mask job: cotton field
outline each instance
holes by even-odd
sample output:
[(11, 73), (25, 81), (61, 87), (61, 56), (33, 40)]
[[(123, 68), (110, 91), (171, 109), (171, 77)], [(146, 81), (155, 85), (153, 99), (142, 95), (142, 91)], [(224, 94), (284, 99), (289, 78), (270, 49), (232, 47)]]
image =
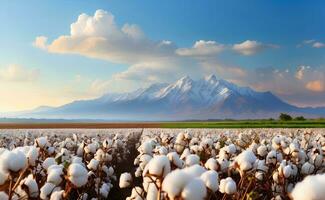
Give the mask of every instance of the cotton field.
[(324, 160), (325, 142), (325, 129), (319, 129), (220, 129), (109, 129), (91, 129), (69, 129), (63, 130), (54, 129), (50, 130), (0, 130), (0, 199), (48, 199), (52, 200), (69, 199), (123, 199), (134, 200), (185, 199), (189, 200), (228, 199), (271, 199), (318, 200), (325, 199), (325, 164)]

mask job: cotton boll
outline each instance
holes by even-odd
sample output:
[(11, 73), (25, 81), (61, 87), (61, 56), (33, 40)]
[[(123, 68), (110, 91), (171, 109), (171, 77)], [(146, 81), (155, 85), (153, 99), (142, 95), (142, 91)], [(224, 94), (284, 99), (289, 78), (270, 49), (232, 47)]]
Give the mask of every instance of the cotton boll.
[(125, 188), (130, 186), (132, 182), (132, 177), (130, 173), (122, 173), (119, 180), (119, 187), (121, 188)]
[(179, 155), (175, 152), (170, 152), (172, 153), (168, 153), (167, 156), (169, 160), (172, 164), (178, 168), (183, 168), (184, 162), (180, 159)]
[(48, 170), (47, 182), (50, 182), (56, 185), (56, 186), (59, 185), (62, 181), (63, 171), (63, 167), (59, 165), (52, 165), (48, 168), (47, 172)]
[(27, 186), (29, 195), (30, 197), (34, 198), (38, 197), (39, 193), (38, 189), (38, 185), (34, 178), (32, 174), (31, 174), (25, 179), (23, 184), (26, 186)]
[(283, 174), (285, 178), (291, 177), (290, 176), (292, 172), (292, 169), (290, 165), (288, 165), (284, 167), (283, 170)]
[(175, 199), (175, 197), (180, 195), (181, 192), (185, 186), (192, 178), (192, 176), (190, 176), (182, 170), (178, 169), (176, 169), (167, 175), (163, 181), (162, 186), (162, 190), (166, 192), (169, 198), (174, 199)]
[(73, 184), (77, 187), (81, 187), (85, 185), (88, 181), (88, 171), (81, 165), (77, 163), (73, 163), (69, 165), (68, 170), (68, 177), (72, 184)]
[(0, 164), (2, 168), (4, 171), (9, 170), (15, 172), (17, 172), (27, 166), (27, 159), (25, 155), (25, 154), (20, 151), (16, 150), (12, 150), (14, 151), (7, 151), (2, 154), (0, 160)]
[(223, 172), (226, 172), (229, 167), (230, 163), (227, 159), (223, 158), (218, 158), (217, 160), (219, 164), (221, 169), (219, 169)]
[(91, 170), (95, 170), (93, 171), (97, 170), (99, 163), (99, 161), (95, 159), (92, 159), (87, 166), (88, 169)]
[(84, 149), (87, 154), (91, 153), (94, 154), (95, 154), (97, 149), (97, 145), (95, 143), (91, 143), (87, 145)]
[(143, 176), (145, 176), (148, 172), (150, 175), (154, 175), (160, 177), (164, 177), (170, 172), (171, 168), (170, 163), (167, 156), (161, 155), (157, 156), (154, 156), (146, 166), (143, 172)]
[(141, 155), (140, 160), (140, 165), (139, 166), (141, 167), (142, 171), (148, 163), (149, 163), (152, 158), (152, 156), (146, 154), (142, 154), (144, 155)]
[(229, 144), (231, 145), (228, 145), (226, 149), (227, 153), (231, 154), (235, 154), (237, 150), (236, 151), (236, 146), (233, 144)]
[(51, 194), (50, 199), (51, 200), (63, 200), (63, 198), (64, 190), (58, 190), (60, 191), (55, 191)]
[(222, 179), (220, 182), (219, 191), (222, 193), (230, 194), (234, 194), (236, 191), (237, 190), (235, 181), (230, 177), (229, 177), (225, 179)]
[(38, 160), (39, 153), (38, 149), (36, 147), (32, 146), (29, 149), (29, 150), (26, 156), (27, 156), (29, 165), (34, 166), (35, 166), (36, 162), (37, 158)]
[(217, 191), (219, 187), (218, 178), (218, 174), (217, 172), (213, 170), (209, 170), (209, 171), (204, 172), (200, 177), (203, 181), (204, 182), (206, 187), (210, 189), (211, 191), (215, 192)]
[(207, 193), (207, 191), (204, 183), (202, 179), (198, 178), (194, 178), (187, 184), (186, 185), (183, 190), (181, 194), (182, 198), (183, 198), (187, 200), (202, 200), (206, 197)]
[(325, 195), (324, 184), (325, 186), (325, 174), (321, 174), (323, 175), (318, 175), (308, 176), (301, 182), (298, 183), (294, 188), (291, 194), (293, 198), (293, 200), (318, 200), (324, 199)]
[(46, 137), (40, 137), (36, 139), (35, 143), (36, 143), (38, 147), (43, 148), (47, 145), (48, 142)]
[(245, 150), (236, 157), (235, 160), (239, 165), (241, 171), (245, 171), (250, 170), (253, 166), (256, 160), (256, 156), (254, 154), (251, 150)]
[(8, 197), (7, 193), (3, 192), (0, 192), (0, 199), (3, 200), (9, 200), (9, 195)]
[(0, 170), (0, 185), (2, 185), (8, 180), (9, 174), (10, 173), (3, 171), (5, 170)]
[(109, 185), (105, 183), (100, 187), (100, 195), (105, 198), (107, 198), (111, 188), (110, 185)]
[(57, 165), (57, 161), (56, 163), (55, 158), (49, 157), (50, 158), (46, 158), (42, 164), (43, 168), (47, 170), (51, 165)]
[(265, 157), (267, 154), (268, 153), (267, 148), (265, 145), (262, 145), (258, 147), (257, 150), (257, 154), (262, 157)]
[(40, 192), (40, 198), (46, 200), (44, 199), (48, 199), (48, 198), (52, 192), (55, 187), (55, 185), (51, 183), (47, 182), (41, 187)]
[(144, 192), (142, 188), (138, 187), (136, 187), (132, 189), (131, 196), (126, 198), (128, 199), (126, 200), (144, 200), (143, 195), (144, 197)]
[(196, 164), (197, 165), (194, 165), (190, 167), (184, 168), (183, 171), (187, 174), (192, 177), (198, 177), (205, 172), (206, 172), (206, 169), (205, 168), (201, 166)]
[(200, 157), (195, 154), (190, 154), (192, 155), (188, 155), (186, 158), (185, 165), (187, 166), (191, 166), (197, 164), (201, 163), (200, 162)]
[(142, 153), (143, 153), (147, 154), (152, 155), (153, 147), (152, 143), (151, 141), (147, 141), (145, 142), (139, 147), (139, 151)]
[(146, 200), (157, 200), (158, 198), (159, 191), (158, 190), (154, 183), (150, 183), (147, 188), (147, 193)]
[(301, 173), (305, 175), (308, 175), (313, 173), (315, 169), (314, 165), (313, 165), (308, 162), (307, 162), (305, 163), (304, 163), (301, 169)]
[(205, 168), (212, 170), (213, 170), (217, 171), (218, 169), (218, 162), (213, 158), (209, 158), (206, 162), (204, 166), (205, 166)]
[(180, 157), (180, 159), (185, 160), (188, 155), (191, 155), (190, 151), (187, 147), (186, 150), (185, 148)]
[(260, 171), (257, 171), (255, 174), (255, 178), (259, 180), (260, 181), (262, 181), (264, 178), (264, 173)]

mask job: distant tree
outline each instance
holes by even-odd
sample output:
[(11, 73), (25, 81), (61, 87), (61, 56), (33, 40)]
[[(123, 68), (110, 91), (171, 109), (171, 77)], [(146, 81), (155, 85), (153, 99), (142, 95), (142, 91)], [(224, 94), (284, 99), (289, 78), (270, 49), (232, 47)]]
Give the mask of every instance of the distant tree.
[(270, 121), (274, 121), (274, 119), (272, 118), (267, 119)]
[(281, 113), (279, 117), (280, 120), (283, 121), (288, 121), (292, 120), (292, 118), (289, 114), (283, 113)]
[(294, 118), (296, 119), (294, 120), (301, 121), (305, 121), (306, 119), (302, 116), (298, 116)]

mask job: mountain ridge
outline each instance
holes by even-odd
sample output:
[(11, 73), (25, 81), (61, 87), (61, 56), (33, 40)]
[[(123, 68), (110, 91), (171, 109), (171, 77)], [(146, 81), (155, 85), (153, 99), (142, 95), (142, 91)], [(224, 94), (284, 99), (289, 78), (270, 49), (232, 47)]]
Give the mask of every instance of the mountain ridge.
[(43, 107), (30, 112), (25, 113), (21, 116), (48, 118), (66, 118), (70, 119), (83, 118), (134, 120), (177, 120), (200, 119), (222, 119), (229, 118), (238, 119), (263, 118), (276, 117), (281, 112), (285, 112), (297, 115), (306, 115), (309, 117), (321, 117), (325, 116), (325, 108), (302, 108), (295, 106), (283, 101), (271, 92), (258, 92), (248, 87), (242, 87), (222, 79), (217, 79), (215, 75), (210, 75), (198, 80), (192, 80), (189, 76), (185, 76), (178, 80), (170, 84), (164, 83), (159, 83), (153, 84), (146, 88), (141, 88), (132, 92), (124, 93), (107, 93), (98, 98), (87, 100), (79, 100), (57, 107)]

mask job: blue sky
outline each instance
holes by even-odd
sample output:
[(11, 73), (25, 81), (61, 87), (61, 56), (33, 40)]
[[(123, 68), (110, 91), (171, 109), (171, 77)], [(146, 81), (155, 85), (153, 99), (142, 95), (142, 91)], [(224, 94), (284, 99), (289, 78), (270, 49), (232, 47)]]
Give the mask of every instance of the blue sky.
[[(267, 1), (259, 0), (237, 1), (223, 1), (211, 0), (207, 1), (169, 0), (160, 1), (144, 0), (132, 1), (110, 0), (55, 0), (31, 0), (27, 1), (5, 0), (0, 2), (0, 23), (2, 27), (0, 33), (0, 89), (5, 97), (0, 100), (0, 111), (12, 111), (29, 109), (42, 105), (60, 105), (78, 99), (94, 98), (108, 92), (130, 91), (138, 87), (144, 87), (154, 82), (171, 82), (185, 75), (197, 78), (213, 73), (220, 77), (259, 90), (270, 90), (292, 104), (307, 106), (324, 106), (325, 92), (325, 1), (282, 1), (284, 0)], [(93, 20), (98, 9), (103, 11), (97, 13), (104, 17), (87, 28), (85, 24), (78, 20), (78, 16), (85, 12), (88, 20)], [(74, 36), (70, 32), (70, 25), (79, 21)], [(101, 19), (110, 19), (114, 15), (112, 25)], [(161, 47), (162, 41), (171, 41), (166, 46)], [(105, 42), (100, 42), (92, 40), (100, 37)], [(47, 39), (35, 42), (40, 36)], [(64, 41), (60, 36), (69, 36)]]

